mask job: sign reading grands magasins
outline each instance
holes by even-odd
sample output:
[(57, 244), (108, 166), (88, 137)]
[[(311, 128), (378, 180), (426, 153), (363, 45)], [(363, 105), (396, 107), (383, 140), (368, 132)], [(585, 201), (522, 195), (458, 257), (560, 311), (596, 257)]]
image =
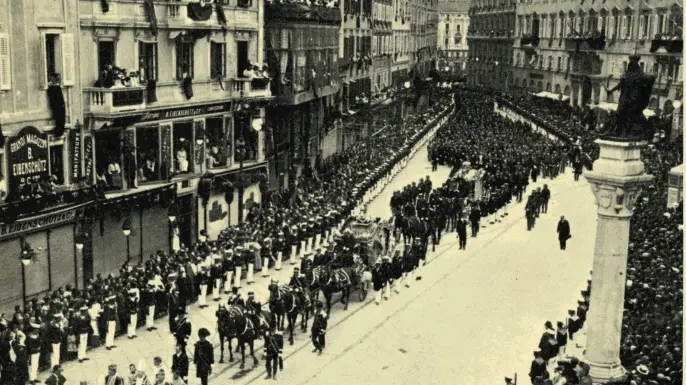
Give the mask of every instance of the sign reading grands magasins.
[(27, 126), (20, 130), (18, 134), (8, 140), (8, 146), (9, 150), (8, 159), (8, 166), (9, 171), (8, 180), (10, 188), (13, 191), (25, 184), (40, 180), (49, 175), (48, 160), (48, 144), (47, 135), (36, 128), (31, 126)]

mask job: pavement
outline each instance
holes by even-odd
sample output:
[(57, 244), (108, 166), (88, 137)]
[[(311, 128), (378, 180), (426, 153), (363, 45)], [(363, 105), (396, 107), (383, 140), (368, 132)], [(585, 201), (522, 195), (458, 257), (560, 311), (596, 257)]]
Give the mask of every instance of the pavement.
[[(478, 237), (468, 239), (467, 251), (458, 251), (455, 234), (447, 234), (435, 252), (429, 253), (422, 281), (413, 281), (379, 306), (374, 304), (372, 292), (362, 303), (353, 292), (348, 310), (344, 311), (340, 303), (334, 304), (330, 315), (326, 348), (322, 357), (312, 353), (309, 332), (296, 331), (294, 346), (286, 345), (284, 351), (285, 371), (279, 374), (278, 381), (290, 384), (362, 384), (415, 385), (419, 379), (428, 384), (466, 384), (473, 385), (501, 383), (504, 376), (517, 372), (525, 383), (532, 352), (537, 345), (546, 320), (563, 320), (568, 308), (576, 304), (576, 299), (588, 276), (593, 254), (595, 211), (591, 190), (585, 181), (575, 183), (569, 173), (553, 181), (540, 179), (533, 187), (548, 183), (553, 193), (548, 215), (542, 215), (533, 231), (526, 232), (523, 203), (511, 204), (508, 215), (499, 223), (482, 229)], [(150, 373), (153, 357), (158, 356), (170, 367), (175, 342), (169, 331), (166, 317), (156, 321), (157, 330), (149, 332), (139, 328), (137, 340), (116, 339), (117, 348), (111, 351), (100, 348), (89, 352), (89, 361), (64, 363), (64, 374), (70, 383), (103, 384), (108, 364), (117, 364), (120, 374), (126, 376), (131, 363)], [(390, 215), (389, 201), (393, 192), (429, 174), (436, 188), (447, 179), (450, 169), (444, 166), (432, 173), (424, 143), (405, 167), (368, 206), (368, 215), (386, 218)], [(210, 383), (260, 384), (266, 382), (261, 340), (254, 347), (261, 364), (255, 367), (247, 356), (245, 370), (239, 369), (240, 360), (214, 365)], [(215, 302), (208, 299), (210, 307), (203, 309), (194, 304), (187, 313), (194, 330), (189, 346), (193, 346), (198, 328), (205, 327), (213, 333), (209, 340), (216, 342)], [(284, 283), (292, 274), (291, 263), (285, 262), (281, 271), (270, 271), (271, 277), (263, 278), (256, 274), (256, 283), (243, 286), (242, 292), (253, 291), (263, 304), (268, 296), (267, 285), (272, 278)], [(566, 251), (559, 251), (555, 230), (560, 214), (569, 218), (574, 236)], [(191, 363), (189, 384), (200, 384)], [(219, 358), (219, 348), (215, 346), (215, 363)]]

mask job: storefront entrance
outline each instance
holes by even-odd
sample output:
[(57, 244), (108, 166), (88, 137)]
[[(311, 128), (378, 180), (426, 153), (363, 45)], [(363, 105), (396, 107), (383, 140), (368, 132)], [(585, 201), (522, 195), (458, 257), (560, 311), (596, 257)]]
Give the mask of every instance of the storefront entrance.
[(184, 195), (177, 198), (179, 212), (177, 218), (177, 227), (178, 225), (180, 243), (187, 246), (192, 245), (197, 237), (196, 231), (197, 227), (194, 222), (194, 205), (196, 200), (192, 194)]

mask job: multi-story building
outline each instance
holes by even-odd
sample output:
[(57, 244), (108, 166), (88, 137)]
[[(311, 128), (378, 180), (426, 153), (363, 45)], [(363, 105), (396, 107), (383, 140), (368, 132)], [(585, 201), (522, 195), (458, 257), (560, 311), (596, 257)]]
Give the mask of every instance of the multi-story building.
[[(289, 185), (292, 192), (296, 178), (303, 170), (307, 171), (320, 153), (321, 143), (329, 133), (325, 129), (332, 126), (339, 110), (340, 100), (337, 96), (340, 88), (339, 51), (341, 24), (341, 11), (338, 4), (325, 5), (302, 3), (289, 3), (274, 2), (265, 4), (265, 50), (272, 77), (272, 93), (275, 97), (274, 106), (269, 108), (268, 124), (273, 130), (274, 149), (270, 165), (273, 187), (283, 188)], [(361, 35), (353, 47), (361, 53), (369, 52), (369, 48), (364, 48)]]
[(682, 76), (681, 65), (683, 42), (682, 38), (683, 10), (680, 2), (662, 0), (650, 3), (628, 4), (617, 1), (598, 3), (591, 2), (536, 0), (532, 2), (518, 4), (513, 76), (511, 82), (514, 87), (530, 92), (547, 92), (549, 97), (568, 100), (572, 106), (597, 105), (604, 109), (615, 109), (619, 93), (608, 93), (607, 89), (615, 87), (626, 68), (631, 54), (640, 55), (640, 66), (644, 71), (657, 77), (649, 107), (654, 110), (659, 108), (665, 114), (670, 114), (676, 109), (680, 110), (682, 95)]
[(438, 69), (444, 76), (455, 75), (459, 76), (466, 68), (468, 50), (467, 39), (467, 32), (469, 28), (469, 17), (468, 12), (469, 6), (469, 2), (465, 0), (456, 1), (440, 0), (438, 4), (439, 14), (439, 24), (437, 28), (438, 62)]
[(395, 16), (393, 0), (374, 0), (373, 7), (373, 64), (372, 87), (372, 97), (385, 92), (388, 88), (392, 86), (392, 66), (394, 58), (394, 47), (393, 24)]
[(424, 76), (428, 76), (429, 72), (436, 67), (437, 43), (438, 9), (438, 0), (410, 0), (411, 15), (410, 26), (413, 58), (412, 65), (413, 69), (420, 72)]
[[(217, 2), (153, 2), (66, 0), (46, 4), (29, 1), (0, 3), (0, 121), (6, 144), (0, 147), (0, 165), (3, 176), (0, 183), (0, 246), (13, 263), (1, 273), (0, 309), (68, 284), (79, 287), (95, 274), (117, 272), (124, 262), (144, 262), (152, 252), (192, 244), (200, 233), (213, 238), (222, 229), (241, 220), (246, 210), (260, 201), (266, 180), (264, 105), (271, 99), (270, 80), (263, 70), (263, 0), (232, 0)], [(22, 268), (19, 258), (29, 256)]]
[(469, 48), (468, 49), (467, 77), (468, 83), (482, 85), (503, 91), (507, 89), (509, 82), (513, 53), (514, 32), (516, 17), (517, 0), (506, 0), (498, 2), (494, 0), (475, 0), (470, 4), (469, 13), (470, 25), (467, 38)]
[(411, 67), (411, 61), (413, 56), (411, 40), (411, 21), (413, 8), (410, 5), (410, 0), (394, 0), (393, 4), (394, 10), (394, 18), (392, 22), (393, 50), (393, 61), (391, 65), (391, 82), (395, 88), (402, 88), (403, 83), (408, 80)]

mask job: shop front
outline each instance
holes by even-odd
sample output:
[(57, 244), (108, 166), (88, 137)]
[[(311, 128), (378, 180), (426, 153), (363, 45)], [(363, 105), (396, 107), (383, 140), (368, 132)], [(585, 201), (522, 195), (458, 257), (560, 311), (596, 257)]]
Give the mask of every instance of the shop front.
[(0, 271), (0, 313), (10, 313), (15, 305), (22, 305), (33, 298), (46, 296), (52, 291), (65, 286), (82, 287), (83, 279), (83, 258), (79, 255), (80, 251), (75, 246), (76, 221), (81, 217), (85, 204), (74, 207), (63, 208), (18, 219), (13, 222), (0, 224), (0, 236), (1, 262), (3, 267)]

